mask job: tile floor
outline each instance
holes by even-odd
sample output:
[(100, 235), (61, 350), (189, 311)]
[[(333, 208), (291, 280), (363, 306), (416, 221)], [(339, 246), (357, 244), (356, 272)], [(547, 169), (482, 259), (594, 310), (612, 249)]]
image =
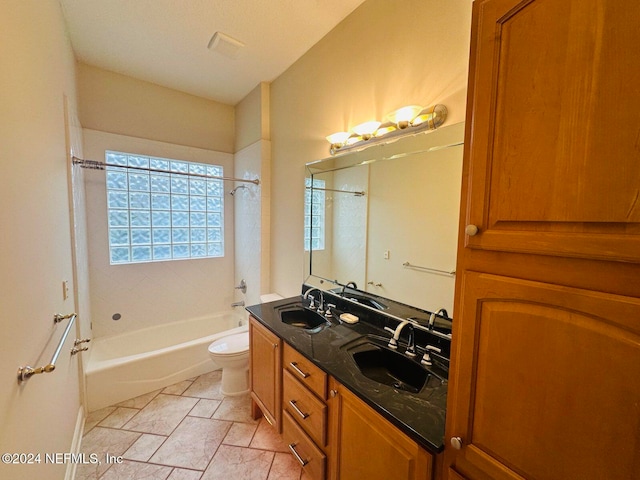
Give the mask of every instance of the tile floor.
[[(226, 397), (220, 394), (221, 371), (218, 370), (91, 413), (87, 418), (81, 450), (88, 457), (94, 453), (102, 463), (94, 465), (84, 464), (78, 466), (75, 479), (80, 480), (147, 479), (170, 480), (257, 479), (270, 480), (307, 479), (305, 474), (275, 431), (264, 419), (257, 421), (250, 417), (250, 396)], [(122, 463), (105, 463), (105, 454), (122, 457)]]

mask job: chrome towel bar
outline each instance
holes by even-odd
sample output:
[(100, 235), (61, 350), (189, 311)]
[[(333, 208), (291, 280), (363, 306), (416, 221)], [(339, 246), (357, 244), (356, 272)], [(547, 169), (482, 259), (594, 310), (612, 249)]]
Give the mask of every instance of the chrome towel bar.
[(58, 314), (54, 315), (54, 323), (56, 324), (61, 322), (66, 319), (69, 319), (67, 326), (53, 355), (51, 361), (46, 365), (40, 367), (34, 368), (30, 366), (22, 366), (18, 367), (17, 378), (19, 384), (27, 380), (32, 376), (36, 374), (49, 373), (55, 370), (57, 360), (73, 324), (76, 319), (77, 315), (76, 313), (66, 315), (62, 315)]
[(426, 271), (431, 273), (435, 273), (444, 275), (453, 276), (455, 275), (455, 270), (451, 271), (447, 271), (443, 270), (420, 266), (411, 264), (412, 263), (408, 262), (408, 261), (402, 264), (404, 267), (418, 269)]

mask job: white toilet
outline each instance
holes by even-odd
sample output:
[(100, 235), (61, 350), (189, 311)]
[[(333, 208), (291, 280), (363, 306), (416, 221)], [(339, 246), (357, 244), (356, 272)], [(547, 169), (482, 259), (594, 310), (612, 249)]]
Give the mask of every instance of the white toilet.
[(222, 378), (221, 393), (226, 396), (233, 396), (248, 393), (249, 389), (249, 330), (225, 336), (213, 342), (208, 348), (209, 353), (213, 361), (222, 368)]

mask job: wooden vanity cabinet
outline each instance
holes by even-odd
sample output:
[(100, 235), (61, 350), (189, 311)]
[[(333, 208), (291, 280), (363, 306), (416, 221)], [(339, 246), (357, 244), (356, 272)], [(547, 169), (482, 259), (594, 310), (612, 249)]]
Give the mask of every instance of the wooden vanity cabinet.
[(329, 478), (337, 480), (386, 480), (390, 479), (429, 480), (433, 479), (433, 456), (375, 411), (368, 405), (334, 379), (330, 377), (329, 392), (329, 400), (331, 435), (329, 442), (331, 446), (330, 457)]
[(638, 125), (640, 69), (635, 51), (623, 46), (640, 44), (640, 6), (629, 0), (476, 0), (473, 7), (472, 35), (452, 349), (448, 396), (444, 470), (447, 479), (487, 480), (640, 479), (640, 297), (640, 163), (638, 159)]
[(252, 413), (255, 419), (260, 415), (259, 409), (267, 420), (280, 432), (282, 431), (281, 409), (282, 381), (282, 340), (252, 317), (249, 318), (250, 352), (250, 388), (252, 400)]
[(326, 476), (328, 443), (328, 408), (326, 403), (327, 387), (327, 374), (286, 343), (283, 350), (283, 398), (282, 402), (283, 416), (283, 437), (289, 448), (303, 466), (307, 476), (314, 480), (324, 480)]

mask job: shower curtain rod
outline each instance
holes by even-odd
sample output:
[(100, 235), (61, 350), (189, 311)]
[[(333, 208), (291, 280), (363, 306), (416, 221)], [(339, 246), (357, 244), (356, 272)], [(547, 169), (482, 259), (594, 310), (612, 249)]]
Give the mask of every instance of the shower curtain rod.
[(182, 175), (192, 177), (197, 177), (201, 178), (250, 183), (256, 185), (260, 185), (260, 180), (256, 179), (252, 180), (248, 179), (243, 179), (232, 177), (222, 177), (203, 174), (192, 173), (171, 171), (169, 170), (129, 166), (114, 165), (103, 162), (92, 160), (81, 159), (73, 155), (72, 160), (73, 165), (78, 165), (83, 168), (98, 170), (104, 170), (108, 167), (120, 168), (151, 172), (164, 173), (175, 175)]

